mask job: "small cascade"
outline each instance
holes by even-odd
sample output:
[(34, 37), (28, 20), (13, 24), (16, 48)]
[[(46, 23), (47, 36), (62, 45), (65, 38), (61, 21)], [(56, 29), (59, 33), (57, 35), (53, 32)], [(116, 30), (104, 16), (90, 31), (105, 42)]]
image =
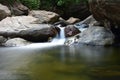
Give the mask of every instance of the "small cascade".
[(73, 25), (80, 30), (82, 32), (88, 28), (90, 26), (84, 23), (79, 22), (81, 23), (77, 23)]
[(65, 32), (64, 31), (65, 27), (60, 27), (60, 25), (56, 26), (60, 29), (60, 33), (56, 35), (56, 36), (52, 41), (52, 43), (60, 44), (63, 45), (65, 41)]
[(57, 34), (55, 38), (52, 38), (54, 39), (50, 42), (42, 43), (34, 43), (27, 46), (25, 47), (32, 48), (44, 48), (57, 46), (62, 45), (64, 45), (66, 38), (65, 40), (65, 36), (64, 27), (60, 27), (60, 25), (56, 26), (59, 28), (60, 28), (60, 33)]
[(60, 39), (65, 39), (65, 32), (64, 31), (65, 27), (60, 27)]

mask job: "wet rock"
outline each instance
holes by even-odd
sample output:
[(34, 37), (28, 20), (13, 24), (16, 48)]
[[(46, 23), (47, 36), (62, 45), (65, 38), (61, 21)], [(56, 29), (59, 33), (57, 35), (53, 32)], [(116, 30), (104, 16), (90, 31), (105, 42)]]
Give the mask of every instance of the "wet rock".
[(88, 28), (90, 26), (87, 24), (78, 24), (80, 23), (73, 25), (80, 30), (82, 32)]
[(0, 20), (5, 19), (3, 18), (7, 18), (6, 17), (11, 15), (11, 12), (8, 8), (8, 7), (1, 4), (0, 5)]
[(67, 27), (66, 26), (71, 24), (63, 20), (62, 20), (60, 21), (59, 21), (53, 24), (55, 26), (61, 25), (59, 26), (63, 27)]
[(30, 44), (32, 43), (21, 38), (15, 38), (7, 40), (4, 44), (4, 46), (10, 47), (14, 47), (25, 46)]
[(79, 28), (78, 30), (75, 26), (74, 28), (74, 25), (69, 25), (65, 27), (65, 35), (66, 37), (70, 37), (75, 35), (79, 33), (80, 33)]
[(111, 31), (106, 29), (106, 28), (99, 26), (92, 26), (94, 27), (90, 27), (81, 33), (80, 34), (80, 38), (78, 42), (82, 44), (95, 45), (102, 45), (100, 46), (112, 45), (114, 42), (114, 36)]
[(53, 12), (41, 10), (33, 10), (30, 12), (30, 16), (31, 14), (34, 18), (35, 17), (39, 19), (34, 22), (36, 23), (54, 23), (58, 21), (59, 19), (59, 15)]
[(16, 37), (20, 37), (30, 41), (39, 42), (47, 41), (49, 37), (53, 37), (57, 34), (57, 30), (53, 27), (51, 26), (53, 25), (45, 24), (36, 24), (32, 23), (36, 20), (37, 20), (37, 18), (30, 16), (18, 16), (14, 17), (8, 17), (1, 21), (0, 24), (0, 35), (2, 36), (15, 38)]
[(5, 38), (6, 37), (0, 36), (0, 45), (3, 45), (3, 42), (4, 44), (7, 39)]

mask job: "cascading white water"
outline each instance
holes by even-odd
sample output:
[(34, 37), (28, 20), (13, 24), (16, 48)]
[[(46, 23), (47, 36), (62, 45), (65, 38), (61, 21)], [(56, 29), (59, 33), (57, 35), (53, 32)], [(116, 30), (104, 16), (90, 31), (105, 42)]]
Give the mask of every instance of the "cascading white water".
[(57, 34), (55, 38), (52, 38), (54, 39), (50, 42), (42, 43), (34, 43), (24, 47), (33, 48), (42, 48), (55, 46), (64, 45), (65, 41), (65, 36), (64, 27), (60, 27), (60, 25), (56, 26), (59, 28), (60, 28), (60, 33)]
[(88, 28), (90, 26), (84, 23), (79, 22), (81, 23), (77, 23), (73, 25), (80, 30), (82, 32)]
[(64, 27), (60, 27), (60, 39), (65, 39), (65, 36)]
[(60, 44), (63, 45), (65, 41), (65, 36), (64, 27), (60, 27), (60, 25), (56, 26), (60, 29), (60, 33), (58, 34), (57, 35), (52, 41), (52, 43)]

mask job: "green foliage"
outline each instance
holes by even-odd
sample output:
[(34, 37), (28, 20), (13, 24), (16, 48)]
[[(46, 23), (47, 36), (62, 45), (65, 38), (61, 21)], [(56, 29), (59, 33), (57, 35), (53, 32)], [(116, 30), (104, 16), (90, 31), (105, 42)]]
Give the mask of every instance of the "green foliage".
[(5, 2), (9, 3), (11, 6), (15, 1), (19, 1), (26, 6), (31, 9), (40, 9), (38, 8), (47, 9), (52, 9), (57, 6), (59, 6), (63, 7), (75, 4), (79, 4), (81, 2), (86, 2), (89, 0), (0, 0), (0, 3)]
[(89, 0), (58, 0), (57, 5), (59, 6), (72, 4), (79, 4), (81, 2), (87, 2)]
[(71, 5), (78, 4), (82, 2), (82, 3), (86, 2), (85, 3), (89, 0), (41, 0), (41, 2), (40, 9), (44, 9), (53, 10), (54, 8), (58, 6), (59, 7), (66, 7)]
[(31, 9), (39, 9), (40, 4), (40, 0), (20, 0), (23, 4)]
[(59, 0), (57, 3), (58, 6), (61, 6), (65, 3), (64, 0)]

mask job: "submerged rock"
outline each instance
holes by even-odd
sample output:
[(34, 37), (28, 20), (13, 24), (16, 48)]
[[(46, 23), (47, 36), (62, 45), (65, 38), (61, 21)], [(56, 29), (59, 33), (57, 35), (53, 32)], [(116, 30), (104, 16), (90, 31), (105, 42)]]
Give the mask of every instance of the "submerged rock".
[(14, 38), (12, 39), (7, 40), (4, 44), (4, 46), (11, 47), (16, 47), (17, 45), (17, 47), (21, 46), (25, 46), (30, 44), (32, 43), (21, 38)]
[(0, 5), (0, 20), (5, 19), (3, 18), (7, 18), (6, 17), (11, 15), (11, 12), (8, 8), (8, 7), (1, 4)]
[(114, 36), (111, 31), (106, 29), (106, 28), (99, 26), (92, 26), (94, 27), (90, 27), (81, 33), (80, 32), (80, 37), (78, 42), (81, 44), (95, 45), (99, 45), (103, 46), (112, 45), (114, 42)]

